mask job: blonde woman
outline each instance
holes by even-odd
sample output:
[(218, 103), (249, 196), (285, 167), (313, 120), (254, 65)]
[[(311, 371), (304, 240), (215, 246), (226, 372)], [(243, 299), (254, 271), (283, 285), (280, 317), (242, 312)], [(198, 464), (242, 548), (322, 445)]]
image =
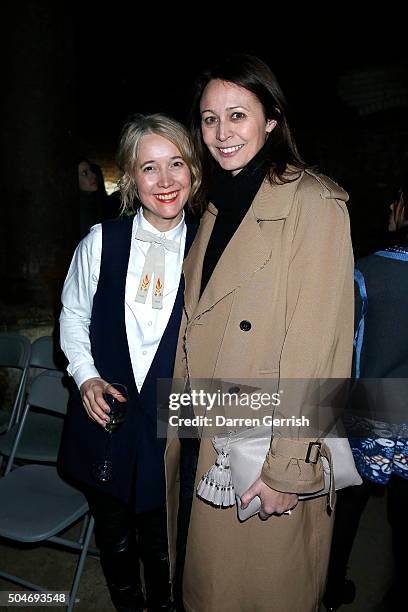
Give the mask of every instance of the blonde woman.
[[(156, 395), (156, 378), (168, 378), (172, 375), (182, 307), (181, 267), (194, 234), (194, 223), (187, 222), (184, 207), (195, 213), (194, 198), (200, 184), (200, 169), (189, 137), (183, 126), (168, 117), (157, 115), (135, 115), (123, 127), (117, 160), (122, 174), (120, 181), (123, 214), (120, 218), (94, 226), (75, 251), (62, 294), (61, 345), (69, 361), (68, 371), (75, 381), (60, 454), (60, 466), (63, 473), (83, 489), (95, 520), (96, 539), (101, 555), (101, 562), (113, 603), (117, 610), (169, 610), (171, 605), (168, 564), (165, 505), (164, 452), (165, 440), (157, 438)], [(91, 467), (104, 456), (109, 408), (103, 397), (105, 387), (112, 382), (125, 384), (128, 391), (127, 414), (123, 424), (111, 438), (111, 453), (114, 472), (110, 481), (101, 483), (94, 479)], [(139, 557), (144, 563), (145, 597), (142, 591), (139, 573)], [(151, 254), (160, 252), (163, 259), (150, 270)]]

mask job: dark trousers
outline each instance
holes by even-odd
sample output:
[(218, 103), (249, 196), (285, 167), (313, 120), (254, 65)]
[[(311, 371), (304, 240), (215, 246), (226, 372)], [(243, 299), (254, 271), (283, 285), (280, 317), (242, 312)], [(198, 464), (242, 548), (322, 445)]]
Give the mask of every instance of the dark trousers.
[(169, 576), (166, 515), (164, 507), (135, 515), (131, 507), (117, 499), (88, 487), (84, 492), (95, 521), (95, 539), (100, 552), (101, 563), (114, 606), (121, 612), (139, 612), (145, 609), (146, 604), (142, 591), (140, 573), (140, 559), (143, 564), (147, 607), (149, 612), (171, 610), (171, 592)]
[(174, 596), (177, 609), (177, 612), (184, 612), (182, 586), (188, 533), (192, 503), (195, 492), (195, 481), (198, 458), (200, 446), (200, 440), (195, 438), (180, 438), (180, 490), (179, 507), (177, 525), (177, 538), (176, 551), (177, 555), (174, 588)]
[[(341, 592), (353, 544), (358, 528), (361, 516), (371, 495), (381, 495), (386, 487), (364, 479), (362, 485), (348, 488), (338, 492), (337, 497), (336, 512), (326, 591), (333, 593)], [(395, 588), (397, 592), (402, 592), (408, 569), (408, 531), (406, 525), (408, 514), (408, 480), (397, 476), (393, 474), (387, 487), (387, 516), (392, 529), (393, 554), (395, 566)]]

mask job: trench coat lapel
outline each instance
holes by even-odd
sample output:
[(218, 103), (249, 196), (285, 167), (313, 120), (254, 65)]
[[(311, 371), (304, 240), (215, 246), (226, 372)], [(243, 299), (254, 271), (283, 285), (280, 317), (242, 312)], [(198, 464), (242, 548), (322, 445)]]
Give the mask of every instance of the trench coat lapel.
[(184, 262), (183, 267), (183, 271), (185, 279), (185, 301), (184, 305), (189, 320), (191, 318), (200, 298), (201, 279), (203, 262), (204, 257), (216, 218), (217, 214), (217, 209), (210, 203), (201, 220), (199, 228), (194, 241)]
[(202, 219), (200, 227), (194, 243), (184, 264), (184, 270), (186, 286), (185, 295), (185, 307), (189, 321), (207, 310), (239, 286), (270, 259), (273, 246), (268, 239), (259, 222), (279, 220), (286, 218), (290, 211), (298, 181), (281, 185), (272, 186), (265, 180), (233, 238), (227, 246), (215, 268), (206, 288), (200, 298), (200, 293), (202, 269), (205, 252), (215, 223), (217, 210), (211, 203)]

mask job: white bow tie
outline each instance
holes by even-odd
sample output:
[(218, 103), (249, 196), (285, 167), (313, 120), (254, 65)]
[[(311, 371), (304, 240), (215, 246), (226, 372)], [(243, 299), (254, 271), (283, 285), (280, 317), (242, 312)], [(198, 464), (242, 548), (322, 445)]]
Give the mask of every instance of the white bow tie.
[(157, 235), (145, 230), (138, 228), (135, 235), (136, 239), (151, 243), (146, 255), (145, 261), (135, 301), (145, 303), (151, 279), (155, 276), (155, 283), (152, 294), (152, 308), (158, 309), (162, 309), (163, 305), (163, 296), (165, 276), (165, 249), (178, 254), (179, 248), (179, 243), (175, 241)]

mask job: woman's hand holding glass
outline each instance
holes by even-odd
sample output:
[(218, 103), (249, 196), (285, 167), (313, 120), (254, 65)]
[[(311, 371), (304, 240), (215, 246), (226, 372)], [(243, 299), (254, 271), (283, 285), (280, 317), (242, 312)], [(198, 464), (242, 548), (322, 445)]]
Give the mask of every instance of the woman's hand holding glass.
[(80, 387), (80, 391), (84, 407), (89, 417), (104, 428), (109, 421), (109, 416), (110, 408), (104, 398), (104, 394), (109, 385), (109, 383), (101, 378), (91, 378), (84, 382)]
[[(111, 456), (111, 445), (112, 435), (121, 425), (124, 421), (126, 416), (128, 399), (128, 392), (125, 385), (118, 383), (105, 383), (103, 390), (103, 398), (109, 409), (109, 417), (103, 417), (108, 420), (104, 425), (106, 436), (105, 450), (103, 459), (94, 463), (91, 467), (91, 473), (94, 479), (100, 483), (109, 483), (114, 477), (115, 472), (113, 460)], [(97, 389), (99, 393), (99, 383)]]

